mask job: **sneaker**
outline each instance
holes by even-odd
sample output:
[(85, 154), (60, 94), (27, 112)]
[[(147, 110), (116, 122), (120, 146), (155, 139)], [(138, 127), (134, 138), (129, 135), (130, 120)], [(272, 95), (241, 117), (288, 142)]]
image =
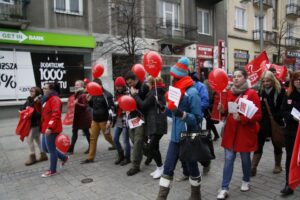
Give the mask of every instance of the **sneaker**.
[(240, 190), (243, 192), (249, 191), (250, 189), (250, 183), (248, 182), (242, 181), (242, 184)]
[(62, 168), (66, 163), (69, 159), (69, 156), (67, 155), (64, 161), (61, 162), (60, 167)]
[(56, 172), (52, 172), (49, 170), (47, 171), (40, 176), (44, 178), (53, 176), (57, 173)]
[(183, 175), (177, 178), (176, 179), (177, 182), (180, 182), (185, 181), (189, 179), (189, 177), (184, 175), (185, 174), (181, 174)]
[(140, 173), (140, 169), (138, 168), (130, 168), (128, 172), (127, 170), (127, 175), (130, 176), (132, 176), (138, 173), (139, 171)]
[(153, 179), (157, 179), (161, 177), (163, 173), (164, 168), (163, 167), (162, 165), (161, 167), (157, 167), (157, 168), (153, 176)]
[(221, 190), (220, 190), (217, 196), (217, 199), (220, 200), (225, 200), (229, 195), (229, 194), (228, 190), (223, 189)]

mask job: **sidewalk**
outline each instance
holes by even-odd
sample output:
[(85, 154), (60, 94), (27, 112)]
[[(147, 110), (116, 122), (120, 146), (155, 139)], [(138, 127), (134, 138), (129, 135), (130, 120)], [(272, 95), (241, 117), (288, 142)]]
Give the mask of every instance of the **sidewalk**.
[[(6, 119), (0, 121), (0, 200), (30, 200), (34, 199), (39, 200), (71, 199), (88, 200), (92, 199), (105, 200), (155, 200), (159, 188), (157, 180), (153, 180), (149, 175), (155, 168), (154, 161), (148, 166), (142, 164), (140, 173), (132, 177), (128, 177), (126, 173), (130, 165), (122, 167), (113, 164), (116, 152), (107, 150), (109, 145), (102, 136), (99, 139), (96, 159), (94, 163), (83, 165), (78, 163), (87, 157), (83, 153), (87, 147), (86, 139), (79, 133), (74, 155), (71, 156), (69, 161), (63, 169), (58, 169), (59, 174), (50, 178), (41, 178), (40, 176), (47, 168), (48, 162), (39, 163), (28, 167), (24, 165), (28, 155), (28, 148), (26, 142), (22, 143), (14, 133), (15, 128), (18, 119)], [(300, 188), (298, 188), (292, 196), (288, 198), (280, 198), (280, 191), (284, 184), (284, 172), (278, 175), (272, 174), (274, 162), (273, 150), (271, 142), (266, 142), (263, 157), (258, 169), (258, 173), (256, 177), (251, 180), (251, 191), (243, 193), (239, 189), (242, 178), (242, 172), (241, 168), (240, 157), (237, 156), (235, 167), (230, 189), (230, 200), (239, 200), (254, 199), (258, 200), (277, 199), (300, 200)], [(220, 140), (215, 143), (215, 148), (217, 159), (212, 162), (212, 168), (208, 175), (203, 176), (202, 187), (202, 199), (207, 200), (211, 200), (216, 199), (217, 192), (220, 187), (222, 177), (223, 163), (223, 150), (220, 146)], [(181, 200), (188, 199), (190, 191), (190, 185), (188, 181), (182, 182), (174, 182), (168, 199), (173, 200)], [(169, 134), (163, 137), (161, 144), (161, 151), (164, 160), (170, 135)], [(175, 173), (175, 177), (181, 175), (180, 164), (179, 162)], [(85, 178), (92, 178), (93, 182), (84, 184), (80, 181)], [(71, 135), (71, 127), (64, 127), (64, 133)], [(284, 166), (285, 158), (283, 156), (282, 166)]]

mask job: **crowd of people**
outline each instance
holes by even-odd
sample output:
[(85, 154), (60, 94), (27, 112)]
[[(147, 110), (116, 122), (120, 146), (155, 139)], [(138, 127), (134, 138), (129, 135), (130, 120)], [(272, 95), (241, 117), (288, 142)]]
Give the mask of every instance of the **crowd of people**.
[[(247, 72), (243, 69), (236, 69), (233, 74), (233, 84), (226, 88), (227, 97), (224, 102), (218, 102), (217, 109), (225, 120), (223, 129), (219, 136), (215, 124), (219, 122), (211, 118), (211, 114), (216, 94), (207, 82), (199, 77), (198, 73), (189, 72), (190, 60), (183, 56), (170, 68), (171, 85), (181, 91), (178, 105), (166, 95), (167, 89), (162, 78), (149, 76), (142, 82), (131, 70), (123, 76), (117, 77), (114, 82), (115, 90), (114, 95), (105, 89), (102, 95), (92, 96), (85, 91), (85, 82), (78, 80), (75, 84), (75, 107), (73, 120), (71, 145), (66, 156), (55, 148), (55, 140), (58, 134), (62, 132), (62, 103), (59, 97), (59, 88), (53, 83), (46, 84), (43, 88), (43, 95), (38, 87), (31, 88), (30, 95), (21, 110), (29, 106), (34, 107), (34, 112), (31, 122), (31, 131), (27, 139), (29, 147), (29, 158), (24, 165), (31, 165), (39, 161), (49, 160), (45, 153), (49, 153), (50, 161), (49, 169), (41, 177), (49, 177), (55, 175), (58, 159), (62, 166), (69, 160), (69, 155), (73, 155), (78, 135), (78, 130), (82, 130), (88, 143), (86, 152), (87, 158), (80, 163), (85, 164), (94, 162), (99, 134), (103, 134), (106, 141), (110, 143), (109, 150), (117, 150), (117, 157), (113, 164), (123, 166), (132, 164), (126, 175), (132, 176), (140, 172), (141, 163), (145, 155), (145, 165), (149, 165), (154, 160), (156, 168), (150, 175), (155, 179), (159, 179), (159, 191), (156, 200), (166, 200), (169, 192), (178, 160), (182, 163), (183, 174), (179, 180), (189, 180), (191, 187), (190, 200), (201, 200), (201, 172), (196, 161), (180, 160), (180, 143), (183, 132), (201, 132), (203, 119), (206, 119), (206, 128), (211, 141), (215, 141), (222, 137), (221, 145), (224, 149), (224, 163), (221, 187), (217, 195), (217, 199), (226, 199), (229, 195), (229, 187), (233, 173), (234, 163), (237, 153), (241, 155), (242, 169), (243, 174), (240, 191), (245, 192), (250, 190), (250, 178), (255, 176), (259, 171), (258, 165), (263, 153), (263, 148), (267, 138), (271, 138), (274, 149), (274, 166), (273, 173), (277, 174), (283, 171), (281, 164), (283, 150), (273, 142), (270, 115), (267, 110), (269, 108), (275, 120), (280, 126), (285, 126), (285, 139), (286, 161), (285, 167), (286, 177), (286, 184), (280, 192), (285, 196), (293, 194), (293, 190), (288, 186), (289, 168), (299, 120), (291, 115), (291, 110), (295, 108), (300, 111), (300, 71), (293, 72), (290, 76), (289, 84), (287, 90), (271, 71), (265, 71), (262, 75), (258, 89), (252, 89), (247, 80)], [(258, 108), (253, 117), (249, 118), (231, 108), (233, 104), (237, 104), (242, 98), (250, 101)], [(122, 110), (118, 104), (120, 98), (125, 95), (130, 95), (136, 101), (137, 109), (131, 112)], [(168, 131), (167, 117), (172, 118), (171, 134), (165, 158), (162, 158), (160, 150), (160, 142), (162, 138)], [(200, 162), (206, 174), (210, 170), (211, 161)], [(40, 153), (40, 158), (36, 159), (34, 143), (35, 141)], [(93, 81), (103, 87), (100, 78)], [(122, 134), (123, 142), (119, 142)], [(113, 135), (110, 133), (113, 127)]]

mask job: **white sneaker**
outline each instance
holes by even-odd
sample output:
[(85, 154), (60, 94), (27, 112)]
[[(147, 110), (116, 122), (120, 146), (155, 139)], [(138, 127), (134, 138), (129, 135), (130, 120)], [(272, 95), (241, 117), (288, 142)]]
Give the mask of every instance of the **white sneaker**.
[(228, 190), (223, 189), (221, 190), (220, 190), (217, 196), (217, 199), (220, 200), (225, 200), (229, 195), (229, 194)]
[(162, 165), (161, 167), (157, 167), (157, 171), (156, 169), (154, 176), (153, 174), (153, 179), (157, 179), (161, 177), (163, 173), (164, 168), (163, 167)]
[(242, 181), (242, 184), (240, 190), (243, 192), (249, 191), (250, 189), (250, 183), (248, 182)]
[(152, 176), (153, 177), (157, 170), (157, 167), (156, 170), (151, 173), (150, 172), (150, 176)]

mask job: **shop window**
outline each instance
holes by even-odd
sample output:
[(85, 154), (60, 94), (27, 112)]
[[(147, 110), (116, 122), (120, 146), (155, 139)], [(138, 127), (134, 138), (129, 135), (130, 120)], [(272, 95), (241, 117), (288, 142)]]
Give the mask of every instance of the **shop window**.
[(174, 29), (179, 29), (180, 17), (180, 5), (175, 3), (171, 3), (163, 1), (161, 1), (160, 6), (160, 14), (161, 24), (163, 27), (167, 27), (171, 26)]
[(60, 13), (62, 13), (74, 15), (83, 15), (83, 4), (82, 0), (54, 0), (54, 6), (55, 12)]
[(197, 19), (198, 33), (203, 34), (210, 35), (211, 33), (211, 18), (209, 10), (199, 9), (197, 11)]
[(237, 29), (246, 30), (246, 10), (241, 8), (236, 7), (235, 10), (235, 28)]

